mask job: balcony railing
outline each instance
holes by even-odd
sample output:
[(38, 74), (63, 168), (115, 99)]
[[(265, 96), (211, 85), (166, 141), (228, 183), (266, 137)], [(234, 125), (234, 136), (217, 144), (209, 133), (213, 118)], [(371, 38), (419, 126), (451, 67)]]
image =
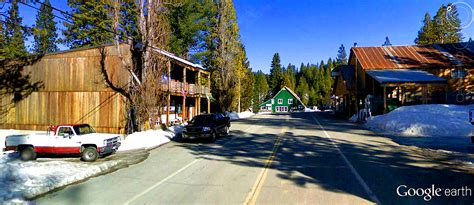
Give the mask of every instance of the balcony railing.
[[(209, 87), (200, 85), (185, 83), (179, 81), (173, 80), (171, 80), (171, 93), (176, 93), (183, 94), (185, 93), (190, 95), (199, 94), (208, 94), (210, 91)], [(162, 85), (164, 90), (168, 90), (168, 86), (167, 82), (163, 82), (163, 84)]]

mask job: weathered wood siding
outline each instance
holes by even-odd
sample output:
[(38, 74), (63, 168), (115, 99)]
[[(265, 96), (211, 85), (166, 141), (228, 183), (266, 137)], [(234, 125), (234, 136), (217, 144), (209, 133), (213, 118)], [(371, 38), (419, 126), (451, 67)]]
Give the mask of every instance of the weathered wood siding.
[[(42, 81), (45, 87), (38, 92), (34, 92), (24, 100), (16, 104), (0, 122), (0, 128), (8, 129), (46, 130), (50, 125), (66, 123), (87, 123), (95, 127), (98, 132), (106, 132), (117, 133), (124, 132), (124, 127), (126, 123), (126, 99), (108, 88), (100, 71), (100, 57), (99, 47), (90, 49), (82, 49), (46, 55), (38, 62), (25, 68), (25, 72), (30, 73), (32, 81)], [(128, 72), (123, 68), (114, 46), (107, 46), (106, 70), (115, 84), (125, 86), (128, 81)], [(130, 59), (127, 45), (122, 45), (121, 50), (125, 55), (125, 59)], [(7, 99), (1, 99), (0, 103), (6, 104)]]

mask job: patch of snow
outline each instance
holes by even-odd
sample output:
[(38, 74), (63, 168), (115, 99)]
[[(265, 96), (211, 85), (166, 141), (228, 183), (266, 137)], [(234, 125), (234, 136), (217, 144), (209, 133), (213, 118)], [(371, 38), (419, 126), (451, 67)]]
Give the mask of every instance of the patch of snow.
[(166, 131), (160, 129), (158, 130), (149, 130), (140, 132), (136, 132), (129, 135), (125, 137), (125, 139), (121, 141), (121, 145), (117, 151), (124, 151), (140, 149), (149, 149), (157, 147), (163, 144), (167, 143), (178, 134), (182, 132), (183, 126), (178, 125), (171, 127)]
[(237, 112), (231, 112), (226, 114), (231, 120), (235, 120), (248, 118), (254, 115), (255, 115), (255, 114), (249, 111), (244, 111), (246, 112), (235, 113)]
[(469, 110), (474, 109), (474, 105), (459, 105), (437, 104), (432, 104), (430, 105), (422, 105), (404, 106), (396, 109), (389, 113), (382, 115), (370, 117), (366, 123), (366, 127), (373, 130), (386, 132), (404, 136), (431, 137), (470, 137), (473, 127), (469, 121)]
[(18, 160), (18, 153), (9, 153), (0, 157), (0, 204), (8, 203), (26, 203), (24, 198), (31, 198), (48, 192), (54, 189), (82, 180), (96, 175), (117, 165), (120, 162), (116, 160), (108, 161), (103, 161), (99, 163), (70, 162), (61, 160), (55, 161), (44, 161), (40, 162), (36, 161), (31, 161), (25, 162)]
[(315, 112), (320, 111), (315, 105), (313, 108), (305, 107), (304, 112)]
[(352, 122), (357, 122), (358, 120), (358, 114), (357, 113), (355, 114), (349, 118), (349, 121)]

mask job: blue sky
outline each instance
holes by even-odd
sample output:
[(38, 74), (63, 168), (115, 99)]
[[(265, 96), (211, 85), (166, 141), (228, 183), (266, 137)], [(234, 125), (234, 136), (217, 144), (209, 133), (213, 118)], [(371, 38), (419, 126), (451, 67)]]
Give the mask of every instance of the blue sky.
[[(353, 43), (357, 42), (358, 46), (380, 46), (387, 35), (393, 45), (408, 45), (413, 43), (421, 24), (425, 12), (429, 12), (433, 17), (440, 5), (455, 1), (457, 5), (464, 28), (462, 32), (466, 40), (470, 37), (474, 37), (474, 23), (468, 24), (473, 21), (473, 15), (474, 0), (466, 0), (443, 1), (437, 0), (370, 0), (326, 0), (322, 1), (316, 0), (234, 0), (234, 4), (237, 14), (241, 37), (246, 47), (247, 55), (254, 71), (261, 70), (268, 73), (270, 68), (271, 59), (276, 52), (280, 53), (282, 64), (286, 67), (289, 62), (298, 66), (302, 63), (318, 63), (322, 60), (326, 60), (330, 57), (334, 58), (340, 45), (344, 44), (348, 53)], [(34, 22), (37, 11), (20, 4), (20, 13), (23, 17), (23, 23), (31, 26)], [(50, 0), (53, 6), (67, 10), (66, 0)]]

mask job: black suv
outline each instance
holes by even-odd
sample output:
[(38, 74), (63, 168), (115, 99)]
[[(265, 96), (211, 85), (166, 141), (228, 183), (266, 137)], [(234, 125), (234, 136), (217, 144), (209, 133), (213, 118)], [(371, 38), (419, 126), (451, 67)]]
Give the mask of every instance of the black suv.
[(222, 114), (218, 113), (212, 114), (204, 114), (195, 116), (192, 120), (188, 122), (188, 125), (184, 127), (182, 137), (184, 140), (191, 139), (206, 139), (212, 142), (216, 140), (217, 136), (222, 134), (227, 135), (229, 132), (230, 122), (230, 118), (226, 117)]

